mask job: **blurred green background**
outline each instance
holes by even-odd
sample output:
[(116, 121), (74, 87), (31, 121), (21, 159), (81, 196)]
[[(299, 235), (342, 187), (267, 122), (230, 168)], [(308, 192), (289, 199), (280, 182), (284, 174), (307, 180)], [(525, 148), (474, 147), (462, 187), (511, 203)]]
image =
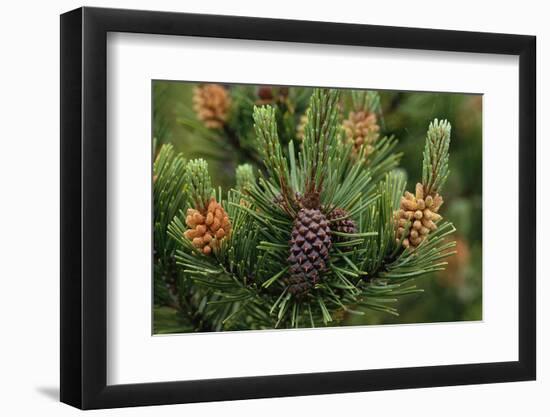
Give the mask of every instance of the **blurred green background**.
[[(450, 153), (450, 175), (443, 194), (445, 202), (441, 211), (443, 216), (454, 223), (457, 231), (454, 237), (457, 243), (457, 255), (448, 258), (449, 265), (445, 271), (424, 276), (415, 282), (425, 293), (402, 297), (397, 305), (400, 317), (371, 311), (366, 316), (348, 316), (344, 323), (357, 325), (368, 324), (387, 324), (482, 320), (482, 96), (469, 94), (380, 91), (382, 115), (380, 122), (382, 135), (394, 135), (399, 139), (398, 152), (403, 152), (400, 166), (407, 173), (409, 190), (414, 189), (414, 185), (421, 177), (421, 163), (426, 131), (430, 121), (436, 118), (449, 120), (452, 126)], [(192, 102), (194, 83), (163, 81), (153, 81), (153, 134), (159, 144), (169, 142), (187, 158), (202, 157), (208, 161), (214, 185), (227, 189), (235, 185), (234, 175), (236, 164), (248, 161), (245, 155), (212, 135), (206, 135), (194, 112)], [(163, 332), (178, 332), (177, 315), (167, 307), (155, 308), (155, 327)], [(226, 85), (230, 90), (235, 87)]]

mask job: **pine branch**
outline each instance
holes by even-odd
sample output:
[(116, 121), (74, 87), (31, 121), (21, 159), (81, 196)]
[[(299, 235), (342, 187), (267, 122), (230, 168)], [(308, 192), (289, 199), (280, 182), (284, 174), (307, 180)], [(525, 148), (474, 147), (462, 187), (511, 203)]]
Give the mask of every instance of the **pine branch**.
[(385, 175), (398, 165), (401, 155), (393, 153), (398, 141), (393, 137), (380, 137), (380, 120), (383, 123), (380, 96), (378, 92), (374, 91), (359, 90), (350, 92), (351, 100), (351, 109), (343, 123), (343, 130), (342, 141), (354, 146), (351, 155), (352, 162), (364, 162), (372, 171), (373, 183), (377, 183), (383, 179)]
[(322, 190), (326, 175), (327, 161), (329, 157), (329, 148), (336, 145), (338, 131), (340, 127), (338, 123), (338, 108), (339, 94), (338, 90), (315, 89), (310, 100), (310, 107), (307, 114), (307, 121), (304, 132), (304, 138), (302, 150), (303, 155), (300, 159), (302, 163), (302, 168), (306, 176), (306, 180), (304, 194), (309, 195), (320, 194)]
[(451, 130), (451, 124), (446, 120), (440, 121), (436, 119), (429, 124), (423, 158), (422, 182), (426, 195), (435, 194), (440, 192), (449, 175), (448, 161), (449, 159), (449, 149)]
[(185, 176), (185, 182), (189, 190), (189, 197), (191, 201), (190, 206), (200, 211), (205, 211), (208, 204), (213, 194), (213, 190), (210, 177), (208, 173), (208, 166), (205, 160), (201, 159), (190, 160), (186, 167)]
[(153, 179), (154, 185), (153, 189), (154, 209), (155, 241), (163, 253), (166, 251), (166, 228), (173, 218), (184, 205), (186, 196), (184, 189), (185, 177), (184, 179), (185, 165), (185, 160), (180, 154), (176, 154), (172, 145), (166, 144), (161, 147), (153, 165)]
[[(166, 236), (166, 231), (169, 224), (176, 215), (180, 209), (184, 206), (186, 195), (184, 191), (184, 179), (183, 174), (185, 170), (185, 161), (182, 156), (174, 152), (172, 145), (166, 144), (161, 147), (153, 165), (153, 179), (154, 185), (153, 189), (154, 211), (154, 230), (155, 256), (162, 265), (168, 267), (173, 249), (173, 244)], [(171, 272), (163, 271), (167, 275), (171, 275)]]
[(259, 147), (262, 151), (265, 166), (272, 182), (280, 191), (285, 203), (285, 207), (288, 212), (292, 214), (292, 208), (295, 195), (291, 185), (288, 166), (288, 162), (282, 150), (277, 130), (277, 126), (274, 107), (254, 107), (254, 115), (255, 129)]
[(369, 277), (377, 277), (381, 271), (385, 269), (385, 264), (396, 255), (395, 231), (393, 218), (394, 212), (399, 206), (399, 202), (406, 185), (404, 177), (398, 170), (387, 174), (384, 181), (379, 184), (377, 190), (380, 197), (372, 208), (364, 213), (361, 221), (366, 224), (368, 229), (377, 232), (377, 235), (366, 241), (366, 250), (361, 267), (369, 273)]

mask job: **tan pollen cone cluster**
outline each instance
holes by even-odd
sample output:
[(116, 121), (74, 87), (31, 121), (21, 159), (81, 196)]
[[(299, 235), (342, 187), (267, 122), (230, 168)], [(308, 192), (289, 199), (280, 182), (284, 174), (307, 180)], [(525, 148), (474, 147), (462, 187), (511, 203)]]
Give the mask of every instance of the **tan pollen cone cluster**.
[(205, 213), (202, 213), (198, 210), (191, 208), (187, 210), (186, 223), (189, 229), (184, 232), (184, 236), (191, 241), (193, 245), (207, 255), (211, 253), (213, 249), (218, 247), (222, 239), (230, 237), (231, 231), (231, 225), (228, 215), (220, 204), (212, 197)]
[(206, 127), (214, 129), (223, 127), (227, 119), (231, 102), (228, 92), (223, 86), (216, 84), (206, 84), (195, 88), (193, 96), (193, 107), (199, 119), (204, 123)]
[(377, 117), (375, 113), (360, 111), (355, 112), (351, 111), (347, 119), (343, 121), (343, 127), (346, 135), (347, 141), (353, 144), (353, 148), (355, 152), (358, 152), (363, 145), (365, 145), (365, 154), (368, 155), (374, 150), (374, 145), (379, 137), (379, 132), (380, 128), (377, 122)]
[(413, 247), (417, 247), (422, 241), (426, 239), (429, 233), (437, 229), (437, 223), (442, 217), (437, 213), (443, 203), (443, 198), (438, 194), (424, 196), (424, 186), (417, 182), (415, 195), (407, 191), (401, 199), (400, 209), (395, 213), (396, 231), (396, 241), (399, 242), (403, 239), (402, 244), (404, 248)]

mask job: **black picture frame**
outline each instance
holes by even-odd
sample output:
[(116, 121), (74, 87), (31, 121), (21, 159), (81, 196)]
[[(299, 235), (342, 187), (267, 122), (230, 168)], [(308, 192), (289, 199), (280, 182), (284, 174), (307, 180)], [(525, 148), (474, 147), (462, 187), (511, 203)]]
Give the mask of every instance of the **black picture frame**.
[[(302, 21), (95, 8), (84, 7), (61, 15), (61, 371), (61, 401), (76, 407), (87, 409), (291, 396), (532, 380), (536, 378), (536, 69), (536, 38), (532, 36)], [(519, 214), (521, 221), (519, 232), (519, 361), (507, 362), (265, 376), (107, 386), (107, 284), (107, 180), (106, 41), (108, 32), (122, 32), (294, 42), (514, 55), (519, 56)]]

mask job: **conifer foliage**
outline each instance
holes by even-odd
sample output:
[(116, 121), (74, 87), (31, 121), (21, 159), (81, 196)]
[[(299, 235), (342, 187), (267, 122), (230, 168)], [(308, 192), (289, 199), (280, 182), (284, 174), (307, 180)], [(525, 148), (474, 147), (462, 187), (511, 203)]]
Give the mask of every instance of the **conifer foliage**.
[[(397, 168), (400, 155), (395, 153), (396, 139), (379, 135), (379, 98), (375, 92), (352, 92), (352, 112), (343, 115), (342, 103), (350, 93), (327, 89), (314, 89), (304, 110), (292, 105), (292, 91), (265, 88), (257, 91), (249, 121), (252, 132), (246, 134), (247, 146), (258, 156), (237, 167), (235, 187), (227, 192), (213, 188), (206, 161), (199, 159), (186, 161), (169, 145), (162, 145), (154, 164), (155, 256), (155, 301), (172, 304), (189, 322), (189, 331), (262, 329), (338, 325), (345, 314), (366, 315), (371, 309), (398, 315), (393, 304), (399, 297), (418, 292), (413, 280), (427, 273), (444, 269), (446, 257), (453, 254), (454, 242), (447, 237), (455, 231), (453, 225), (445, 221), (439, 212), (443, 201), (441, 194), (448, 175), (450, 124), (436, 120), (429, 126), (423, 158), (423, 175), (413, 194), (406, 191), (405, 177)], [(243, 118), (243, 109), (230, 109), (232, 117), (227, 116), (216, 118), (232, 127), (233, 117)], [(231, 101), (227, 97), (222, 103), (243, 101), (238, 97)], [(201, 106), (199, 119), (206, 114)], [(287, 116), (281, 118), (281, 105)], [(196, 99), (196, 105), (207, 102)]]

